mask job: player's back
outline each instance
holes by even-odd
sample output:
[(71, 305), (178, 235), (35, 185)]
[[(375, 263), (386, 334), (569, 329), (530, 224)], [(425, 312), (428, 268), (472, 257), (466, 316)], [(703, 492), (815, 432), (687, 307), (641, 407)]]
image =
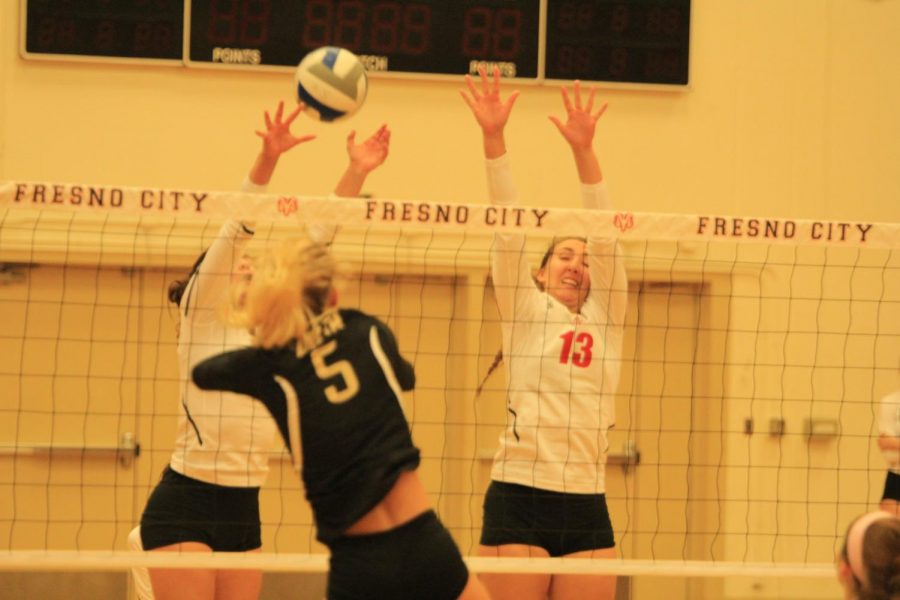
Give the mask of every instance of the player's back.
[(307, 336), (298, 340), (296, 352), (281, 352), (276, 374), (288, 380), (297, 393), (300, 413), (300, 426), (303, 461), (302, 473), (308, 497), (316, 512), (321, 536), (333, 530), (341, 531), (374, 506), (390, 489), (400, 472), (417, 467), (420, 454), (412, 442), (401, 404), (401, 391), (413, 389), (415, 380), (413, 367), (401, 357), (392, 333), (385, 325), (375, 318), (355, 310), (343, 310), (325, 312), (313, 322)]

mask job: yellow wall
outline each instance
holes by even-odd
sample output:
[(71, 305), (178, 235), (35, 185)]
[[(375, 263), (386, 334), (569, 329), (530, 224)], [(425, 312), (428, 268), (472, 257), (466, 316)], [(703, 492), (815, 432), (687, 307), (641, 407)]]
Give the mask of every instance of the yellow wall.
[[(900, 2), (869, 0), (694, 0), (691, 87), (685, 91), (601, 90), (611, 106), (599, 131), (598, 144), (617, 205), (640, 211), (693, 212), (900, 221), (900, 79), (895, 74), (900, 55)], [(0, 2), (0, 179), (41, 179), (126, 185), (232, 189), (239, 182), (256, 152), (262, 110), (292, 96), (290, 74), (26, 61), (18, 56), (19, 1)], [(298, 128), (321, 135), (314, 145), (298, 148), (284, 161), (271, 189), (311, 194), (327, 193), (343, 167), (343, 138), (351, 127), (367, 133), (384, 121), (394, 129), (390, 162), (370, 180), (370, 190), (384, 197), (480, 202), (485, 197), (477, 129), (457, 93), (462, 83), (372, 79), (366, 108), (351, 121), (331, 126), (302, 121)], [(561, 111), (556, 87), (524, 85), (508, 133), (524, 203), (571, 206), (577, 201), (574, 172), (565, 146), (546, 116)]]

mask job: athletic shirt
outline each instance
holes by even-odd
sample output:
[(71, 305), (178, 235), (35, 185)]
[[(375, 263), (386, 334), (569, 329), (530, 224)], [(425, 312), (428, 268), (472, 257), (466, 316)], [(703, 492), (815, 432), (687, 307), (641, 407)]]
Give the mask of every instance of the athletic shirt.
[[(246, 331), (226, 326), (223, 322), (224, 308), (228, 301), (233, 271), (253, 233), (247, 225), (231, 220), (224, 223), (185, 290), (179, 306), (180, 324), (177, 351), (179, 370), (180, 407), (174, 448), (169, 465), (175, 471), (191, 478), (214, 484), (235, 487), (261, 487), (267, 477), (269, 455), (276, 451), (276, 425), (268, 412), (256, 403), (229, 393), (202, 391), (190, 379), (191, 368), (200, 361), (228, 350), (250, 345), (250, 337)], [(260, 187), (245, 181), (242, 191), (262, 191)]]
[(193, 372), (194, 381), (200, 388), (229, 390), (259, 398), (263, 403), (244, 401), (250, 405), (267, 408), (274, 417), (283, 438), (299, 467), (302, 447), (301, 475), (316, 523), (318, 539), (327, 545), (378, 504), (392, 488), (400, 474), (419, 467), (420, 451), (414, 446), (401, 404), (403, 391), (413, 389), (415, 382), (414, 368), (400, 356), (396, 341), (388, 327), (375, 318), (355, 310), (327, 310), (315, 320), (302, 340), (278, 349), (247, 348), (216, 356), (197, 365)]
[[(605, 465), (608, 447), (607, 431), (615, 424), (614, 395), (618, 386), (627, 294), (627, 283), (621, 250), (614, 240), (588, 238), (588, 262), (591, 279), (589, 296), (577, 315), (534, 284), (523, 235), (497, 233), (492, 246), (492, 277), (501, 319), (504, 361), (508, 384), (507, 428), (502, 432), (491, 475), (493, 480), (567, 493), (592, 494), (605, 493)], [(508, 157), (504, 156), (487, 162), (489, 190), (493, 205), (514, 205), (518, 197), (511, 179)], [(608, 206), (605, 184), (581, 185), (585, 208), (604, 208)]]
[[(879, 415), (879, 434), (892, 437), (900, 437), (900, 390), (895, 392), (884, 397), (881, 401)], [(900, 451), (894, 450), (884, 450), (883, 453), (889, 465), (889, 470), (896, 474), (900, 475)]]

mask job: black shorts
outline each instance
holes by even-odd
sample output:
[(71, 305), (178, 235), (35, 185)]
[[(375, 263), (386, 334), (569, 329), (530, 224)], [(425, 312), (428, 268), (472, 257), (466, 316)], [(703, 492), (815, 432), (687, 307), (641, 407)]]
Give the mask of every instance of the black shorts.
[(215, 551), (230, 552), (239, 552), (257, 549), (261, 547), (258, 487), (231, 487), (212, 484), (189, 478), (167, 467), (160, 481), (149, 497), (141, 519), (141, 538), (144, 549), (149, 550), (183, 542), (199, 542), (207, 545)]
[(611, 548), (615, 546), (613, 531), (604, 494), (568, 494), (514, 484), (492, 481), (485, 496), (483, 527), (480, 543), (485, 546), (496, 546), (508, 544), (522, 544), (544, 548), (553, 558), (581, 551)]
[(434, 511), (427, 511), (411, 521), (392, 530), (372, 534), (343, 536), (329, 544), (331, 554), (327, 590), (328, 600), (390, 599), (395, 600), (454, 600), (460, 596), (468, 581), (468, 571), (459, 550), (447, 529), (442, 525)]
[(891, 471), (888, 471), (885, 484), (882, 500), (892, 500), (900, 502), (900, 475)]

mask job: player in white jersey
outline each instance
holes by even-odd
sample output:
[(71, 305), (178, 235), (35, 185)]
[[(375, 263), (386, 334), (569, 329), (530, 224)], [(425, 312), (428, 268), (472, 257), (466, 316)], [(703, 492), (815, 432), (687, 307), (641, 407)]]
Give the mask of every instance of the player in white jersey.
[[(275, 448), (276, 426), (266, 409), (235, 394), (199, 390), (189, 377), (193, 366), (207, 357), (250, 344), (249, 333), (224, 324), (222, 308), (231, 298), (234, 283), (250, 277), (251, 269), (243, 250), (253, 235), (253, 224), (232, 219), (223, 225), (213, 243), (195, 265), (188, 279), (170, 285), (169, 299), (180, 307), (178, 350), (182, 407), (176, 442), (170, 464), (149, 498), (141, 520), (140, 543), (145, 550), (175, 552), (258, 551), (261, 544), (258, 494), (268, 472), (268, 458)], [(156, 600), (182, 599), (251, 600), (258, 597), (263, 573), (255, 570), (212, 570), (150, 569), (151, 586)], [(257, 132), (264, 142), (242, 190), (263, 192), (281, 155), (298, 144), (314, 139), (312, 135), (294, 136), (289, 127), (304, 108), (302, 104), (285, 117), (282, 103), (272, 118), (265, 112), (266, 130)], [(352, 132), (346, 141), (350, 162), (335, 189), (335, 196), (357, 196), (369, 172), (381, 164), (387, 156), (390, 133), (384, 125), (373, 136), (358, 145)], [(135, 572), (140, 587), (141, 572)]]
[[(507, 426), (500, 439), (485, 500), (483, 528), (479, 553), (484, 556), (521, 556), (614, 557), (614, 539), (605, 499), (605, 467), (608, 429), (614, 425), (614, 395), (618, 381), (628, 286), (620, 247), (613, 239), (556, 238), (547, 252), (533, 281), (525, 250), (525, 235), (506, 233), (496, 234), (492, 250), (492, 276), (501, 318), (503, 353), (509, 383)], [(514, 92), (505, 100), (500, 97), (499, 72), (495, 69), (492, 82), (482, 69), (480, 88), (467, 76), (468, 91), (461, 92), (482, 130), (491, 203), (508, 206), (517, 202), (505, 147), (504, 128), (518, 93)], [(594, 90), (585, 96), (576, 81), (572, 95), (561, 89), (567, 117), (564, 121), (550, 117), (573, 151), (585, 208), (608, 208), (607, 192), (593, 145), (595, 125), (607, 106), (594, 109)], [(615, 577), (486, 574), (481, 577), (495, 599), (527, 599), (614, 598)]]
[(888, 470), (881, 502), (882, 510), (900, 515), (900, 390), (884, 397), (881, 401), (879, 409), (879, 435), (878, 444), (888, 464)]

